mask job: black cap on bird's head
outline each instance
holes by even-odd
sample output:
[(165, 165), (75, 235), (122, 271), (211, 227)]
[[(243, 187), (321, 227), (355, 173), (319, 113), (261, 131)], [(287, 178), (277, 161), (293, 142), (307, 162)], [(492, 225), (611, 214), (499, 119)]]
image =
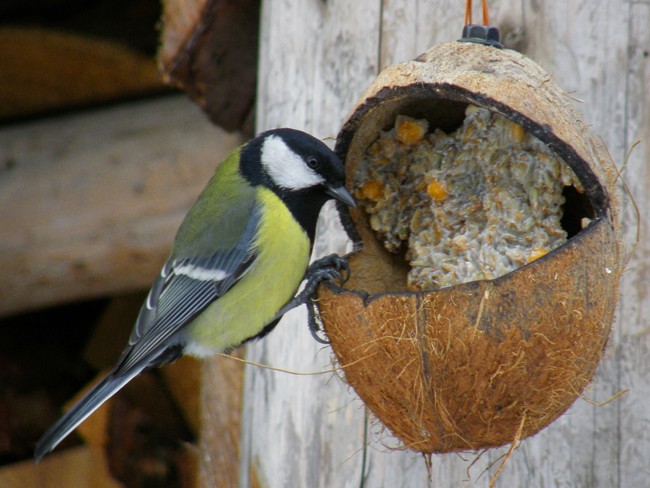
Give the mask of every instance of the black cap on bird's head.
[(351, 206), (355, 206), (354, 200), (344, 186), (345, 176), (343, 164), (335, 153), (321, 141), (306, 133), (292, 129), (284, 128), (264, 132), (248, 143), (242, 150), (240, 167), (243, 174), (252, 185), (264, 185), (276, 193), (284, 202), (304, 228), (312, 235), (320, 209), (326, 201), (333, 198)]

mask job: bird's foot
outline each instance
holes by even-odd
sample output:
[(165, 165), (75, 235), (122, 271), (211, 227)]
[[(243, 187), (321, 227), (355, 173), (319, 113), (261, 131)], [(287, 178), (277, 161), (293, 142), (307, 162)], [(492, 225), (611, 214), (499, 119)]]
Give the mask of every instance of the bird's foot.
[(312, 283), (313, 292), (319, 284), (324, 281), (337, 281), (342, 285), (348, 280), (350, 272), (348, 258), (337, 254), (331, 254), (313, 262), (308, 268), (305, 275), (305, 279), (308, 285)]
[(317, 342), (324, 344), (329, 344), (329, 340), (323, 336), (323, 327), (314, 296), (315, 291), (318, 285), (324, 281), (338, 281), (341, 286), (349, 279), (350, 271), (348, 259), (336, 254), (331, 254), (316, 261), (309, 267), (305, 276), (307, 282), (305, 289), (311, 286), (312, 290), (305, 299), (307, 305), (308, 315), (308, 323), (311, 334)]
[(319, 335), (322, 331), (320, 320), (313, 296), (319, 284), (325, 281), (337, 281), (341, 284), (345, 283), (349, 277), (350, 270), (347, 258), (336, 254), (331, 254), (315, 261), (309, 266), (305, 274), (304, 279), (306, 282), (304, 288), (291, 300), (281, 309), (276, 317), (280, 317), (289, 311), (303, 304), (307, 304), (308, 308), (308, 318), (310, 331), (316, 340), (321, 343), (329, 343)]

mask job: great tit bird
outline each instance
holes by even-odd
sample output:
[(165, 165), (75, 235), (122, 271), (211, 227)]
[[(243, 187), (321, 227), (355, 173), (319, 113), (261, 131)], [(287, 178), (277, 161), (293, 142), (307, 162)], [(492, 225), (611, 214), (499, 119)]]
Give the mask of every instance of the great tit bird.
[[(36, 445), (35, 456), (37, 461), (53, 449), (100, 406), (142, 371), (172, 362), (184, 354), (202, 357), (219, 352), (226, 352), (252, 339), (264, 336), (275, 326), (283, 313), (304, 301), (319, 279), (331, 279), (342, 265), (337, 259), (321, 259), (308, 268), (319, 212), (326, 201), (333, 198), (351, 206), (355, 202), (344, 186), (344, 172), (342, 162), (324, 143), (303, 132), (286, 128), (265, 132), (234, 151), (218, 168), (180, 226), (170, 254), (141, 309), (126, 347), (113, 370), (92, 389), (45, 433)], [(300, 284), (307, 275), (311, 278), (308, 290), (295, 297)]]

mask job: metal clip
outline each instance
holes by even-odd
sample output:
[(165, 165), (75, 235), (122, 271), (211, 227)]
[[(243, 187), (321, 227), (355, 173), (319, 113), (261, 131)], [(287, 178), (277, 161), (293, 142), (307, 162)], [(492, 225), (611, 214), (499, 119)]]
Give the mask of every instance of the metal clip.
[(499, 29), (495, 26), (470, 24), (463, 27), (462, 37), (457, 42), (468, 42), (481, 44), (501, 49), (503, 46), (500, 42), (500, 36)]

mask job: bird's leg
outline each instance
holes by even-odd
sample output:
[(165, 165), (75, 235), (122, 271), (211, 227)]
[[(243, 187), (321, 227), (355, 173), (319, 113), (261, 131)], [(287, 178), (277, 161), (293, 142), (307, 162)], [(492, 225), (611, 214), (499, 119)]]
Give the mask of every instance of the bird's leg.
[(307, 283), (303, 292), (309, 287), (312, 288), (311, 292), (305, 296), (305, 302), (307, 306), (308, 316), (308, 325), (313, 338), (318, 342), (322, 344), (329, 344), (329, 340), (323, 337), (323, 328), (321, 320), (314, 295), (317, 286), (324, 280), (333, 280), (338, 279), (339, 283), (343, 284), (349, 277), (350, 272), (348, 259), (335, 254), (331, 254), (314, 262), (308, 269), (306, 275)]
[(316, 300), (312, 297), (307, 301), (308, 321), (308, 325), (313, 338), (318, 342), (322, 344), (329, 344), (330, 342), (328, 339), (323, 337), (323, 324), (316, 304)]
[(341, 284), (348, 280), (349, 274), (348, 258), (336, 254), (332, 254), (315, 261), (309, 266), (304, 276), (305, 286), (295, 297), (282, 307), (276, 316), (277, 319), (294, 308), (310, 301), (314, 294), (319, 284), (324, 281), (331, 281), (338, 280)]

